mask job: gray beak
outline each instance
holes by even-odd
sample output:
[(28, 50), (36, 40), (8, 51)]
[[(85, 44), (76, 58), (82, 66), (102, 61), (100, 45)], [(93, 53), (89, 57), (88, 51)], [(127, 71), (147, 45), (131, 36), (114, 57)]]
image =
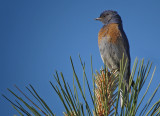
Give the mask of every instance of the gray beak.
[(99, 17), (94, 19), (97, 20), (101, 21), (103, 19)]

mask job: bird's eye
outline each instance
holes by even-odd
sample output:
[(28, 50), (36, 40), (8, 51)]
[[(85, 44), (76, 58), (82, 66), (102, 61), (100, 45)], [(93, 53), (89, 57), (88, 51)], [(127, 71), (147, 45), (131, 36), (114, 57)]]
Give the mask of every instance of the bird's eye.
[(100, 15), (100, 17), (104, 18), (110, 14), (107, 14), (109, 13)]
[(104, 18), (110, 14), (106, 14), (102, 16), (104, 17)]
[(103, 17), (107, 16), (105, 15), (101, 16)]

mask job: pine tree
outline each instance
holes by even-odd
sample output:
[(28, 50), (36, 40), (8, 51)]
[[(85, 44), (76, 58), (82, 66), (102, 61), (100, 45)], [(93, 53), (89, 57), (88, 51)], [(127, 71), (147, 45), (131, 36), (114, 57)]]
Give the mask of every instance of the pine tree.
[[(92, 90), (86, 74), (85, 67), (85, 62), (84, 64), (79, 56), (80, 62), (82, 66), (83, 72), (83, 84), (80, 82), (75, 70), (72, 59), (70, 58), (73, 71), (73, 92), (71, 87), (65, 79), (62, 72), (60, 73), (60, 77), (58, 72), (55, 73), (54, 77), (56, 81), (57, 85), (54, 85), (50, 80), (50, 83), (56, 93), (59, 97), (66, 111), (62, 111), (65, 116), (113, 116), (111, 115), (118, 116), (129, 116), (160, 115), (160, 99), (149, 109), (152, 101), (155, 97), (158, 90), (160, 84), (157, 86), (148, 100), (149, 101), (144, 101), (144, 99), (152, 82), (156, 67), (155, 67), (151, 77), (150, 81), (142, 98), (139, 98), (142, 88), (148, 79), (149, 74), (152, 66), (152, 63), (148, 61), (146, 65), (143, 58), (138, 64), (137, 58), (135, 61), (131, 73), (129, 86), (131, 87), (132, 80), (135, 79), (135, 84), (131, 91), (128, 90), (126, 95), (122, 98), (126, 101), (121, 108), (119, 102), (120, 92), (120, 88), (125, 88), (122, 81), (125, 70), (125, 66), (121, 65), (120, 68), (120, 72), (117, 76), (115, 72), (109, 72), (105, 66), (98, 72), (97, 70), (95, 75), (93, 71), (92, 60), (91, 56), (91, 68), (93, 84)], [(40, 106), (36, 105), (36, 103), (32, 100), (23, 92), (16, 86), (15, 86), (24, 97), (27, 98), (27, 102), (16, 94), (10, 89), (7, 89), (17, 98), (16, 103), (12, 102), (9, 98), (2, 94), (11, 104), (14, 109), (21, 115), (26, 115), (30, 116), (33, 114), (36, 116), (46, 115), (47, 116), (55, 116), (56, 113), (53, 113), (52, 109), (48, 106), (44, 100), (39, 96), (38, 92), (34, 89), (32, 85), (30, 85), (30, 88), (26, 87), (29, 92), (40, 104)], [(92, 105), (88, 102), (87, 98), (90, 98), (92, 101)], [(79, 96), (79, 92), (82, 97), (83, 101), (80, 101)], [(90, 94), (87, 96), (86, 92), (86, 87)], [(120, 64), (124, 64), (123, 58)], [(33, 106), (29, 105), (29, 101), (33, 105)], [(146, 104), (142, 107), (142, 102)], [(140, 111), (137, 113), (138, 109)], [(84, 86), (87, 85), (87, 87)], [(93, 109), (90, 108), (93, 107)]]

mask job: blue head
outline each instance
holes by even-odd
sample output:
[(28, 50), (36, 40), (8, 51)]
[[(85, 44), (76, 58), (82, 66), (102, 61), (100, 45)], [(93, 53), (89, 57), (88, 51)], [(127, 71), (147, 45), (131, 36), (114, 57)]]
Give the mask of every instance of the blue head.
[(121, 24), (122, 22), (120, 15), (115, 11), (111, 10), (107, 10), (101, 13), (99, 18), (96, 18), (96, 20), (98, 20), (102, 22), (102, 23), (106, 25), (109, 24), (113, 23), (117, 23)]

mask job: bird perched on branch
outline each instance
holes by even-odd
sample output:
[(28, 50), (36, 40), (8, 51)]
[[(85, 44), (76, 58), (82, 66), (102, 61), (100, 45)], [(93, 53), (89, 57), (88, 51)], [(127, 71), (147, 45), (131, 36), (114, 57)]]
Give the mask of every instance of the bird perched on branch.
[[(117, 70), (119, 71), (120, 69), (120, 61), (124, 54), (124, 61), (126, 61), (127, 60), (125, 73), (123, 79), (123, 83), (125, 86), (125, 94), (129, 88), (130, 67), (130, 60), (131, 62), (130, 56), (130, 52), (129, 43), (126, 35), (123, 29), (122, 21), (120, 16), (116, 11), (110, 10), (106, 10), (99, 15), (101, 16), (95, 19), (101, 21), (104, 25), (100, 30), (98, 36), (98, 43), (101, 56), (102, 59), (105, 65), (109, 68), (111, 72)], [(120, 96), (120, 102), (122, 108), (123, 100), (122, 91), (121, 89)], [(132, 84), (133, 86), (133, 83)]]

